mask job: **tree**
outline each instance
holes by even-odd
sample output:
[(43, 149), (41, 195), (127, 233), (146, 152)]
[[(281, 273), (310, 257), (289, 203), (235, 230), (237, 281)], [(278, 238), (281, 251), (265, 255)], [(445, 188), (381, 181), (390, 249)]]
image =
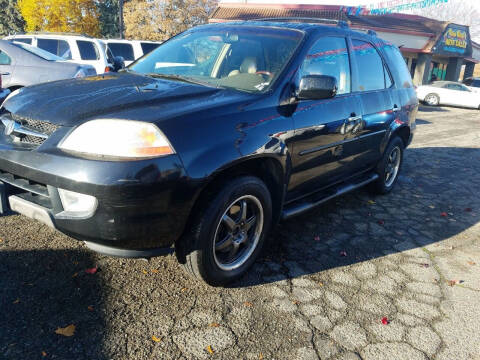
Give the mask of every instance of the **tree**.
[(165, 40), (193, 26), (207, 22), (209, 13), (216, 5), (216, 0), (132, 0), (124, 4), (124, 14), (125, 32), (126, 38), (134, 39), (153, 40)]
[(0, 9), (3, 9), (0, 13), (0, 36), (4, 36), (16, 33), (23, 32), (25, 23), (17, 7), (17, 0), (0, 0)]
[(446, 21), (469, 26), (471, 38), (477, 41), (480, 41), (480, 8), (478, 5), (478, 0), (449, 0), (449, 2), (444, 4), (439, 4), (439, 5), (421, 9), (414, 9), (411, 13), (431, 18), (442, 21)]
[(18, 0), (19, 9), (26, 23), (26, 31), (33, 31), (69, 32), (87, 34), (95, 37), (100, 35), (99, 15), (95, 0)]
[(101, 35), (106, 38), (111, 38), (120, 37), (119, 20), (119, 0), (103, 0), (98, 3), (99, 18), (100, 28)]

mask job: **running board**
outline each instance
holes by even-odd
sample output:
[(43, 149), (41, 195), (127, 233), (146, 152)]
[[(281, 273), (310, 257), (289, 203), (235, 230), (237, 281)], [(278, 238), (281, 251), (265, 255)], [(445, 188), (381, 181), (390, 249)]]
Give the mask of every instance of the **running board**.
[(362, 180), (358, 182), (348, 183), (334, 187), (332, 192), (325, 196), (315, 200), (311, 197), (303, 200), (296, 201), (291, 205), (286, 207), (282, 212), (281, 220), (285, 220), (300, 214), (332, 199), (361, 187), (378, 179), (378, 174), (371, 174), (366, 178), (362, 178)]

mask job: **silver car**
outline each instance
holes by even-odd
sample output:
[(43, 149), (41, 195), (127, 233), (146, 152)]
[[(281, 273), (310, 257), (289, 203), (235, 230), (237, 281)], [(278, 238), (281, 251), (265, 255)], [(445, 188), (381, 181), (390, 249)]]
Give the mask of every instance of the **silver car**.
[(97, 74), (95, 68), (90, 65), (82, 65), (65, 61), (61, 58), (39, 48), (23, 43), (0, 40), (0, 72), (2, 76), (3, 87), (13, 90), (23, 87), (51, 81), (88, 76)]

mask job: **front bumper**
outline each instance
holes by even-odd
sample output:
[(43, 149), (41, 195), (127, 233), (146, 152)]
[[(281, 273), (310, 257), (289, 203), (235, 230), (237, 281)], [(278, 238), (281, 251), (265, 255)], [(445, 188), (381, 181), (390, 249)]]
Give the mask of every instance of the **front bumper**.
[[(190, 184), (178, 156), (174, 155), (161, 158), (137, 161), (102, 161), (75, 157), (56, 149), (47, 149), (43, 151), (29, 150), (2, 140), (3, 133), (0, 137), (0, 179), (11, 209), (44, 223), (74, 238), (96, 245), (97, 251), (108, 253), (108, 248), (135, 250), (170, 247), (182, 234), (192, 207), (197, 189)], [(62, 216), (63, 208), (58, 193), (59, 188), (93, 196), (97, 199), (98, 205), (94, 214), (87, 218), (71, 218)]]

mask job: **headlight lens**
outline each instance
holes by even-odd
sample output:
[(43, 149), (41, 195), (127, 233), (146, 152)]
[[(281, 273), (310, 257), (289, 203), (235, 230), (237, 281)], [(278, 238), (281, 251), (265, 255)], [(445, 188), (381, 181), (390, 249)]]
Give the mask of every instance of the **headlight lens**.
[(125, 158), (143, 158), (163, 156), (176, 153), (161, 131), (154, 124), (136, 121), (124, 120), (114, 120), (106, 119), (104, 120), (92, 120), (81, 125), (72, 132), (59, 146), (61, 149), (88, 154)]

